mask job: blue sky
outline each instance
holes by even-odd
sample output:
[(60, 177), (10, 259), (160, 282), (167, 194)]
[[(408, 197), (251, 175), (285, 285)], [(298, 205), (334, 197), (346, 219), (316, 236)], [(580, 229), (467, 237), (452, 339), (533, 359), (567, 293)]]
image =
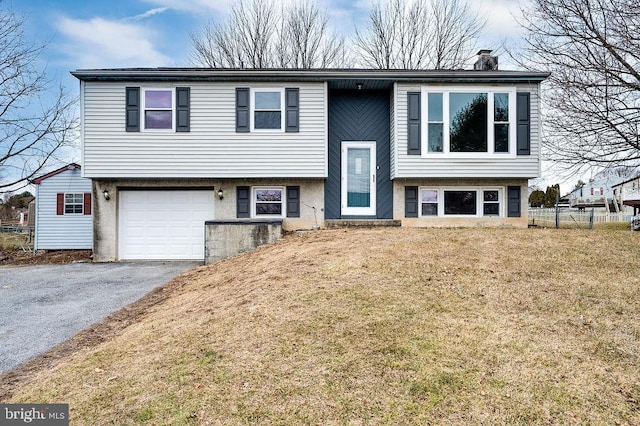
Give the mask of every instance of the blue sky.
[[(189, 60), (191, 45), (189, 34), (198, 30), (208, 19), (223, 20), (233, 0), (3, 0), (0, 7), (8, 7), (25, 19), (25, 29), (28, 39), (48, 44), (41, 58), (53, 83), (64, 85), (72, 95), (77, 95), (79, 83), (69, 72), (76, 69), (99, 68), (177, 66), (192, 66)], [(487, 22), (478, 47), (497, 49), (503, 41), (512, 42), (518, 38), (519, 29), (513, 17), (520, 14), (519, 4), (527, 0), (470, 0), (470, 4)], [(355, 24), (366, 22), (373, 0), (316, 0), (318, 5), (328, 11), (330, 27), (347, 37), (352, 34)], [(504, 51), (498, 50), (501, 70), (513, 68)], [(80, 155), (78, 150), (69, 150), (69, 161), (79, 161)]]
[[(4, 0), (4, 5), (26, 18), (26, 30), (29, 37), (40, 42), (46, 42), (48, 46), (43, 57), (51, 77), (71, 89), (78, 84), (69, 74), (70, 70), (85, 68), (143, 67), (168, 66), (189, 66), (190, 39), (188, 33), (197, 31), (209, 19), (223, 20), (226, 12), (233, 0), (109, 0), (105, 1), (77, 0)], [(483, 0), (470, 2), (487, 20), (487, 26), (479, 47), (495, 49), (502, 39), (513, 38), (518, 32), (511, 13), (518, 14), (518, 2), (506, 0)], [(364, 0), (318, 0), (318, 4), (327, 10), (331, 27), (347, 36), (352, 32), (356, 22), (365, 21), (372, 2)], [(503, 55), (501, 64), (509, 65)]]

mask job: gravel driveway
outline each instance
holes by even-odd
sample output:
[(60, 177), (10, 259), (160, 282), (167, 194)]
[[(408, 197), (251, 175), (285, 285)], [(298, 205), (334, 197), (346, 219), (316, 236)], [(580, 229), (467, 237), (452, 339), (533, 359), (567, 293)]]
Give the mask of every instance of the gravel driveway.
[(161, 286), (179, 274), (201, 264), (201, 262), (132, 262), (128, 263), (83, 263), (12, 267), (0, 267), (0, 373), (7, 372), (27, 360), (48, 350), (117, 310), (137, 300), (155, 288)]

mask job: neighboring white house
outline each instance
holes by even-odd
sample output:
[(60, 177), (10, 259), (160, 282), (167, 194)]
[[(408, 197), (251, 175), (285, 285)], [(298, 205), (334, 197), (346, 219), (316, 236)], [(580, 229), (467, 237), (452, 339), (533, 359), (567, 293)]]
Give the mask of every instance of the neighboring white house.
[(93, 223), (91, 211), (92, 206), (91, 193), (91, 180), (81, 176), (81, 169), (80, 165), (73, 163), (37, 178), (32, 181), (36, 188), (35, 229), (34, 250), (82, 249), (93, 249)]
[(618, 185), (622, 178), (614, 174), (604, 174), (591, 180), (580, 188), (574, 189), (569, 195), (570, 207), (580, 209), (593, 208), (600, 209), (605, 212), (610, 213), (624, 213), (626, 209), (622, 203), (620, 203), (618, 197), (614, 196), (614, 188)]
[(95, 223), (94, 259), (101, 262), (123, 259), (203, 259), (203, 221), (278, 219), (286, 231), (327, 226), (330, 221), (359, 220), (391, 221), (409, 227), (527, 226), (527, 180), (540, 176), (540, 84), (550, 74), (541, 72), (501, 71), (481, 67), (477, 70), (247, 69), (177, 68), (78, 70), (71, 73), (80, 80), (83, 163), (83, 176), (93, 181)]
[(633, 208), (633, 216), (640, 214), (640, 175), (619, 183), (613, 186), (614, 199), (621, 205)]

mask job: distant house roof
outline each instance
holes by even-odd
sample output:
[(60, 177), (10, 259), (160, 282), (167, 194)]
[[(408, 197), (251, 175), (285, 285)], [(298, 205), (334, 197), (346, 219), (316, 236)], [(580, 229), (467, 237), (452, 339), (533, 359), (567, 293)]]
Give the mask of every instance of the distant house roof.
[(622, 182), (618, 183), (614, 185), (612, 185), (612, 189), (614, 187), (618, 187), (630, 182), (640, 179), (640, 175), (638, 175), (634, 177)]
[(484, 83), (515, 82), (540, 83), (551, 74), (547, 72), (507, 71), (492, 70), (488, 71), (470, 70), (413, 70), (345, 69), (258, 69), (204, 68), (117, 68), (115, 69), (79, 69), (70, 73), (82, 81), (207, 81), (263, 81), (327, 82), (331, 88), (346, 89), (356, 89), (355, 83), (361, 83), (364, 89), (387, 89), (395, 82), (419, 82)]
[(68, 170), (81, 169), (81, 166), (75, 163), (71, 163), (58, 169), (41, 176), (31, 180), (31, 183), (35, 184), (39, 184), (44, 180), (51, 177), (59, 174)]

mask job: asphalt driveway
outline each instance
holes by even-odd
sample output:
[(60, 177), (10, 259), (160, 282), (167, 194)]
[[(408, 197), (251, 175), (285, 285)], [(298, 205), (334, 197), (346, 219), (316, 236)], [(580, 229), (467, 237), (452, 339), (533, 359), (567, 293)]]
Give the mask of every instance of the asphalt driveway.
[(179, 274), (201, 264), (201, 262), (128, 262), (124, 263), (83, 263), (12, 267), (0, 267), (0, 373), (7, 372), (27, 360), (48, 350), (117, 310), (137, 300), (155, 288), (161, 286)]

